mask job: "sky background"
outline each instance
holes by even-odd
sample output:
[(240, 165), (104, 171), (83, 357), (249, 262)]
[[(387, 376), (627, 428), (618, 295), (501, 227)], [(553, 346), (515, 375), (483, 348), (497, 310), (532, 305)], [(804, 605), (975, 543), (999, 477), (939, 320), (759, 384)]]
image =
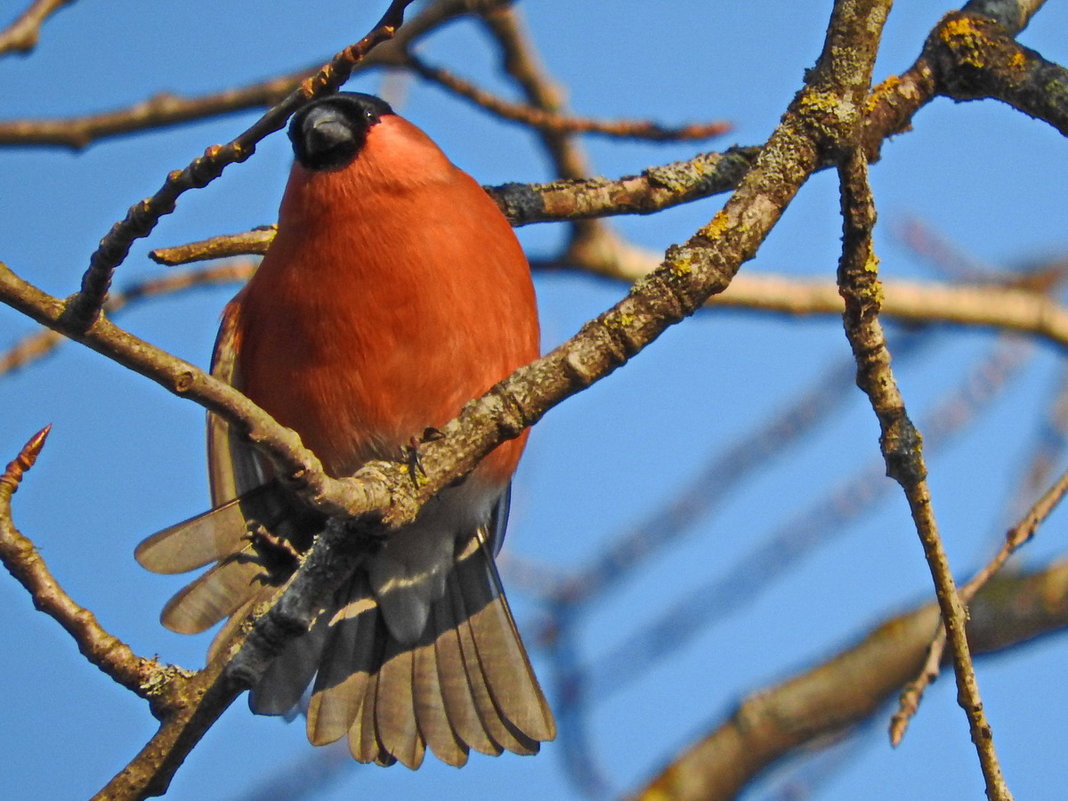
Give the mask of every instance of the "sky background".
[[(838, 321), (720, 310), (701, 313), (670, 331), (618, 373), (552, 411), (536, 428), (516, 482), (507, 552), (568, 574), (631, 524), (652, 514), (712, 456), (752, 430), (849, 355)], [(8, 461), (31, 434), (50, 421), (55, 427), (44, 454), (15, 498), (15, 522), (37, 545), (66, 590), (138, 653), (198, 668), (210, 638), (177, 636), (157, 624), (158, 611), (184, 579), (148, 574), (132, 560), (133, 546), (146, 536), (207, 506), (201, 409), (87, 350), (68, 343), (46, 361), (0, 379), (0, 460)], [(889, 492), (883, 503), (759, 593), (729, 599), (737, 605), (629, 681), (602, 672), (586, 727), (613, 796), (640, 786), (681, 748), (724, 716), (743, 696), (825, 658), (882, 619), (930, 595), (930, 578), (900, 493)], [(758, 144), (768, 136), (820, 50), (831, 2), (684, 0), (666, 3), (545, 0), (519, 4), (547, 65), (581, 115), (654, 119), (665, 124), (725, 119), (735, 131), (715, 143), (662, 145), (586, 138), (594, 170), (611, 178), (734, 143)], [(50, 19), (32, 56), (0, 58), (0, 116), (8, 118), (72, 115), (125, 106), (163, 90), (194, 96), (317, 63), (362, 35), (382, 11), (384, 2), (236, 2), (236, 0), (77, 2)], [(1063, 139), (1053, 129), (995, 102), (958, 104), (942, 99), (920, 111), (910, 132), (887, 143), (871, 175), (881, 218), (876, 240), (885, 278), (938, 278), (900, 239), (898, 228), (914, 217), (998, 269), (1019, 269), (1068, 250), (1068, 177)], [(8, 686), (0, 724), (0, 798), (86, 799), (132, 758), (156, 728), (144, 704), (85, 663), (57, 624), (35, 612), (21, 587), (0, 574), (0, 674)], [(840, 405), (799, 447), (787, 449), (672, 546), (590, 608), (575, 632), (579, 662), (597, 664), (641, 626), (677, 604), (691, 612), (696, 591), (730, 571), (795, 515), (877, 457), (877, 424), (859, 393), (846, 380)], [(0, 261), (58, 297), (74, 292), (96, 243), (126, 211), (209, 145), (231, 139), (259, 116), (253, 112), (99, 143), (78, 154), (47, 148), (0, 149)], [(972, 429), (930, 457), (932, 492), (952, 563), (961, 575), (983, 563), (1008, 520), (1006, 508), (1060, 379), (1059, 353), (1040, 343)], [(1068, 696), (1063, 681), (1068, 641), (1055, 636), (980, 665), (979, 681), (1010, 787), (1019, 799), (1061, 799), (1068, 779)], [(902, 747), (890, 750), (881, 717), (821, 787), (821, 798), (909, 799), (981, 798), (981, 776), (951, 679), (934, 686)], [(514, 799), (583, 798), (564, 768), (563, 746), (556, 742), (535, 758), (474, 756), (462, 771), (429, 760), (419, 772), (342, 762), (313, 799), (506, 797)], [(313, 755), (301, 725), (251, 715), (242, 699), (223, 716), (177, 774), (167, 798), (245, 801), (284, 776), (300, 778)], [(116, 273), (118, 288), (168, 271), (147, 259), (148, 250), (273, 222), (291, 157), (281, 132), (205, 190), (188, 193)], [(411, 83), (399, 110), (429, 133), (453, 160), (485, 184), (547, 180), (550, 170), (531, 133), (493, 119), (435, 88)], [(825, 172), (809, 181), (746, 271), (833, 278), (841, 227), (834, 176)], [(236, 288), (224, 286), (146, 302), (118, 317), (121, 326), (181, 357), (206, 367), (220, 310)], [(945, 329), (900, 365), (898, 375), (915, 420), (939, 402), (995, 344), (990, 332)], [(624, 285), (558, 272), (536, 276), (547, 350), (623, 296)], [(504, 93), (492, 45), (473, 23), (464, 21), (424, 41), (423, 57)], [(908, 68), (946, 5), (902, 0), (892, 8), (875, 80)], [(630, 240), (656, 251), (685, 240), (723, 204), (722, 195), (650, 217), (612, 220)], [(1018, 38), (1056, 62), (1067, 63), (1068, 6), (1051, 2)], [(1023, 558), (1037, 565), (1063, 552), (1064, 515), (1058, 513)], [(519, 231), (530, 256), (552, 256), (562, 240), (563, 226), (541, 225)], [(521, 627), (532, 633), (541, 617), (535, 598), (514, 588), (510, 594)], [(32, 322), (0, 309), (0, 349), (33, 330)], [(383, 77), (375, 72), (353, 78), (347, 88), (376, 93)], [(534, 661), (555, 706), (551, 668), (535, 646)], [(768, 798), (780, 777), (776, 770), (745, 798)], [(25, 3), (0, 3), (1, 26)]]

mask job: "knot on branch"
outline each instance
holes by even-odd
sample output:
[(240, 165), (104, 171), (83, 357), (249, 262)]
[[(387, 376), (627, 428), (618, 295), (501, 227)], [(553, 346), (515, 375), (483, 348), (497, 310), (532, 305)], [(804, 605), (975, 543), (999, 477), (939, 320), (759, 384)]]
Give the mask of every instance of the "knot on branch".
[(905, 486), (913, 486), (926, 479), (927, 474), (924, 461), (919, 455), (922, 450), (923, 439), (922, 435), (909, 418), (902, 408), (887, 425), (880, 438), (887, 468), (886, 475)]
[(511, 182), (497, 187), (490, 188), (488, 192), (508, 219), (515, 225), (531, 220), (540, 218), (545, 212), (545, 205), (542, 195), (536, 191), (528, 184)]

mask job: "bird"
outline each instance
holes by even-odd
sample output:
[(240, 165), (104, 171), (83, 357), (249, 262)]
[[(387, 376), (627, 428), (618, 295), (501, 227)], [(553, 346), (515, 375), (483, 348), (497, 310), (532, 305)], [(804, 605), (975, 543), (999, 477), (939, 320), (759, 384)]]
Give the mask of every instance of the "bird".
[[(244, 393), (277, 421), (295, 431), (332, 477), (348, 476), (369, 460), (402, 458), (419, 432), (435, 432), (476, 397), (540, 354), (538, 314), (529, 265), (507, 219), (474, 179), (452, 164), (430, 137), (373, 94), (338, 92), (315, 99), (294, 114), (287, 129), (295, 157), (280, 206), (276, 236), (254, 274), (224, 310), (210, 372)], [(289, 642), (249, 693), (254, 713), (292, 716), (304, 709), (309, 741), (318, 746), (346, 738), (355, 760), (419, 768), (428, 750), (444, 763), (461, 767), (474, 752), (532, 754), (555, 736), (555, 723), (507, 603), (494, 560), (504, 538), (512, 477), (526, 442), (526, 432), (491, 451), (467, 477), (429, 500), (414, 521), (388, 536), (324, 606), (307, 632)], [(146, 538), (134, 551), (139, 564), (153, 572), (172, 575), (210, 566), (164, 605), (160, 621), (175, 632), (195, 635), (226, 619), (209, 648), (208, 661), (220, 659), (247, 614), (284, 584), (327, 520), (288, 491), (268, 461), (216, 414), (208, 412), (208, 457), (212, 510)]]

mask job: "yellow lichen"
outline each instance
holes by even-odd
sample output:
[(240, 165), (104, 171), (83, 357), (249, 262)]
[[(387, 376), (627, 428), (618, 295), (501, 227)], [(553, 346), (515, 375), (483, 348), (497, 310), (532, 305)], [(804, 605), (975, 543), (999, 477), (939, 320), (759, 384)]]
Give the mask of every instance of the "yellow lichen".
[(798, 106), (801, 111), (808, 112), (817, 111), (827, 113), (834, 112), (839, 104), (839, 99), (838, 95), (832, 92), (824, 92), (808, 91), (800, 99)]
[(964, 17), (948, 21), (943, 25), (939, 35), (942, 40), (957, 56), (961, 64), (979, 68), (984, 66), (981, 47), (985, 43), (985, 38), (973, 19)]
[(714, 216), (707, 226), (700, 230), (700, 234), (709, 239), (714, 240), (723, 234), (729, 226), (729, 220), (725, 211), (721, 209)]
[(693, 272), (692, 261), (690, 257), (680, 255), (671, 261), (670, 268), (673, 274), (678, 277), (687, 276)]
[(866, 116), (873, 112), (883, 96), (892, 93), (901, 82), (900, 77), (895, 75), (891, 75), (875, 87), (866, 99), (864, 106), (864, 112)]
[(605, 327), (612, 329), (622, 329), (631, 326), (635, 320), (635, 315), (630, 312), (617, 311), (609, 313), (605, 318), (604, 323)]
[(1021, 52), (1017, 50), (1010, 58), (1009, 64), (1010, 68), (1017, 70), (1023, 69), (1027, 64), (1027, 57)]

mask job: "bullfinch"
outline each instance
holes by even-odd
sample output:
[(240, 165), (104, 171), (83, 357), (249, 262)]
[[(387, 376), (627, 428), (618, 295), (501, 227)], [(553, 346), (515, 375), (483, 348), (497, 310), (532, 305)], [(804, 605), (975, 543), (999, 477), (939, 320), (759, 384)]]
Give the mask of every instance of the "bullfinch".
[[(539, 355), (539, 326), (529, 266), (506, 218), (474, 179), (453, 165), (429, 137), (373, 95), (337, 92), (302, 107), (288, 126), (295, 159), (280, 209), (277, 234), (255, 275), (224, 310), (211, 372), (241, 391), (301, 438), (334, 477), (350, 475), (369, 459), (399, 459), (413, 436), (455, 418), (463, 404)], [(308, 632), (289, 642), (249, 695), (254, 713), (289, 714), (305, 700), (308, 738), (317, 745), (345, 738), (356, 760), (419, 767), (428, 748), (448, 765), (463, 765), (470, 752), (532, 754), (555, 735), (555, 725), (506, 601), (493, 559), (504, 537), (511, 481), (526, 435), (497, 446), (462, 483), (446, 488), (427, 504), (413, 523), (390, 536), (339, 590)], [(218, 417), (208, 413), (208, 454), (213, 511), (157, 533), (137, 546), (136, 559), (152, 572), (171, 574), (213, 565), (167, 602), (160, 619), (175, 632), (198, 634), (228, 617), (209, 649), (209, 661), (222, 654), (242, 619), (286, 582), (325, 519), (299, 502), (272, 475), (272, 466)]]

